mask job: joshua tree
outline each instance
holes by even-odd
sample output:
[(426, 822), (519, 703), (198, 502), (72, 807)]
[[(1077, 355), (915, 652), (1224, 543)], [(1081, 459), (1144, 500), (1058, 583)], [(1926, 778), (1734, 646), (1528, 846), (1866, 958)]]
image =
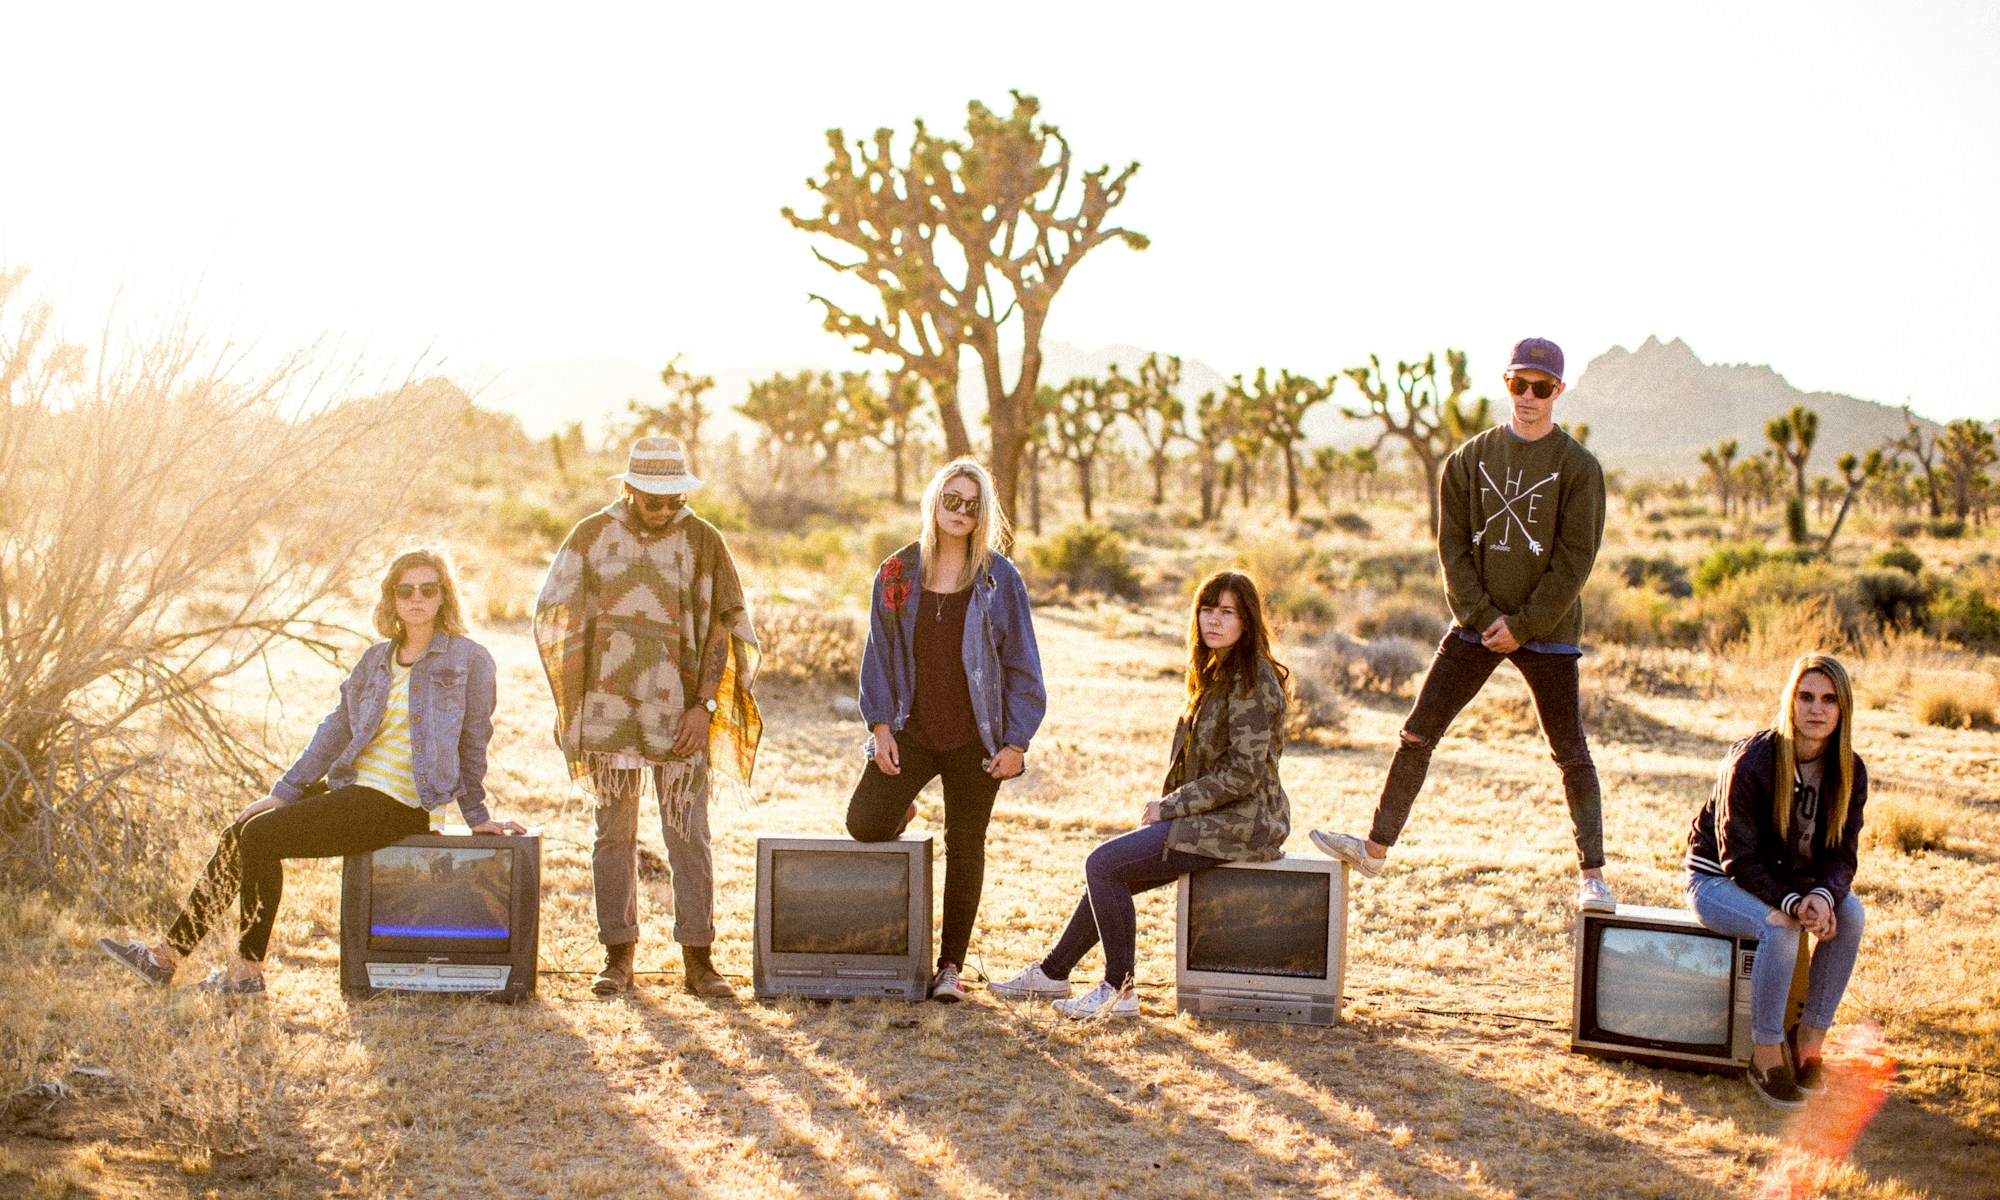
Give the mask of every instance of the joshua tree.
[(1807, 494), (1805, 467), (1815, 442), (1819, 426), (1819, 415), (1801, 404), (1794, 405), (1789, 412), (1769, 420), (1766, 425), (1766, 435), (1780, 459), (1791, 466), (1794, 480), (1794, 496), (1802, 510)]
[(1822, 544), (1821, 554), (1829, 554), (1846, 515), (1855, 499), (1867, 482), (1881, 474), (1884, 468), (1884, 456), (1880, 450), (1869, 450), (1864, 458), (1851, 453), (1843, 454), (1837, 461), (1846, 489), (1833, 523)]
[(1447, 349), (1450, 391), (1440, 398), (1435, 353), (1418, 362), (1397, 362), (1393, 395), (1378, 356), (1370, 355), (1370, 366), (1349, 368), (1345, 373), (1362, 392), (1367, 403), (1365, 410), (1342, 409), (1350, 419), (1378, 419), (1384, 428), (1373, 444), (1378, 449), (1390, 437), (1404, 442), (1415, 462), (1424, 484), (1431, 531), (1438, 530), (1438, 483), (1443, 464), (1451, 451), (1475, 433), (1491, 426), (1490, 403), (1484, 396), (1468, 405), (1463, 398), (1471, 386), (1465, 351)]
[(1287, 515), (1296, 518), (1299, 506), (1297, 444), (1303, 440), (1303, 419), (1313, 406), (1326, 400), (1332, 393), (1334, 381), (1330, 379), (1324, 384), (1282, 369), (1274, 386), (1268, 381), (1266, 369), (1259, 367), (1251, 387), (1246, 388), (1241, 375), (1235, 377), (1229, 391), (1250, 421), (1259, 425), (1266, 441), (1277, 448), (1285, 466)]
[(1983, 515), (1989, 482), (1984, 472), (2000, 458), (2000, 452), (1996, 452), (1995, 434), (1978, 421), (1968, 418), (1952, 421), (1935, 441), (1940, 460), (1939, 473), (1951, 490), (1953, 515), (1962, 521), (1976, 509)]
[(1700, 452), (1699, 458), (1704, 467), (1709, 471), (1714, 482), (1721, 508), (1721, 515), (1726, 519), (1730, 514), (1730, 504), (1732, 496), (1733, 472), (1732, 464), (1738, 452), (1739, 444), (1736, 439), (1726, 439), (1713, 448)]
[(1174, 394), (1180, 383), (1182, 360), (1177, 356), (1169, 356), (1163, 360), (1156, 354), (1149, 354), (1139, 368), (1136, 381), (1123, 379), (1114, 363), (1110, 371), (1110, 382), (1121, 397), (1123, 413), (1138, 429), (1141, 440), (1146, 447), (1153, 488), (1151, 501), (1156, 507), (1164, 502), (1164, 479), (1174, 442), (1190, 440), (1186, 431), (1186, 405)]
[(843, 372), (841, 390), (842, 420), (852, 437), (868, 440), (889, 453), (892, 462), (893, 498), (900, 506), (906, 499), (906, 457), (916, 437), (925, 383), (917, 373), (905, 367), (887, 373), (884, 389), (878, 391), (864, 372)]
[(1093, 467), (1114, 429), (1122, 408), (1119, 394), (1107, 382), (1084, 376), (1071, 379), (1059, 389), (1044, 389), (1040, 405), (1048, 410), (1052, 435), (1051, 448), (1057, 456), (1076, 466), (1083, 514), (1086, 521), (1093, 519)]
[(1906, 433), (1889, 443), (1889, 450), (1897, 457), (1907, 453), (1922, 471), (1924, 476), (1923, 489), (1930, 517), (1936, 519), (1942, 516), (1942, 504), (1937, 462), (1938, 440), (1935, 435), (1928, 435), (1907, 404), (1901, 407), (1906, 421)]
[(737, 411), (764, 429), (767, 442), (773, 447), (774, 469), (770, 481), (774, 487), (783, 485), (792, 453), (819, 449), (830, 466), (845, 430), (842, 415), (842, 388), (829, 373), (807, 371), (788, 376), (782, 373), (752, 383), (747, 397)]
[[(821, 214), (804, 218), (788, 207), (782, 213), (797, 229), (839, 243), (849, 254), (845, 261), (814, 250), (827, 266), (870, 283), (880, 295), (881, 315), (862, 315), (819, 295), (827, 328), (865, 350), (890, 354), (924, 378), (937, 400), (949, 454), (967, 454), (971, 448), (957, 400), (959, 351), (968, 347), (979, 356), (986, 388), (992, 464), (1002, 509), (1012, 512), (1042, 364), (1040, 340), (1054, 297), (1084, 254), (1110, 240), (1143, 250), (1146, 236), (1107, 224), (1108, 213), (1122, 201), (1137, 162), (1113, 176), (1108, 166), (1077, 175), (1069, 145), (1055, 125), (1040, 121), (1037, 99), (1015, 92), (1012, 114), (1002, 116), (973, 100), (962, 139), (935, 135), (919, 120), (901, 158), (895, 153), (893, 130), (879, 129), (871, 141), (850, 144), (837, 128), (826, 136), (832, 154), (823, 177), (807, 185), (821, 197)], [(1003, 378), (1002, 329), (1019, 314), (1019, 371), (1010, 386)]]
[(691, 469), (695, 466), (701, 443), (702, 428), (709, 414), (702, 397), (716, 385), (712, 376), (692, 374), (679, 366), (683, 355), (677, 353), (661, 372), (660, 377), (669, 394), (665, 404), (647, 406), (634, 398), (627, 403), (633, 418), (633, 437), (664, 433), (679, 437), (685, 445)]
[(1199, 483), (1202, 524), (1220, 516), (1226, 497), (1226, 486), (1219, 458), (1221, 449), (1229, 444), (1237, 417), (1233, 405), (1224, 397), (1210, 390), (1197, 401), (1195, 413), (1195, 438), (1199, 468)]

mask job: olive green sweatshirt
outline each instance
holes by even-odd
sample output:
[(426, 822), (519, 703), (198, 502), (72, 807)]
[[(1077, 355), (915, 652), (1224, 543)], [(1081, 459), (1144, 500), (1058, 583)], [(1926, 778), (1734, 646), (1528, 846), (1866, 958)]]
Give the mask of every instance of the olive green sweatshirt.
[(1602, 541), (1606, 504), (1602, 468), (1591, 453), (1559, 427), (1533, 442), (1524, 441), (1503, 424), (1472, 437), (1448, 458), (1441, 478), (1438, 547), (1449, 607), (1461, 628), (1478, 635), (1504, 615), (1516, 640), (1581, 645), (1582, 628), (1580, 595)]

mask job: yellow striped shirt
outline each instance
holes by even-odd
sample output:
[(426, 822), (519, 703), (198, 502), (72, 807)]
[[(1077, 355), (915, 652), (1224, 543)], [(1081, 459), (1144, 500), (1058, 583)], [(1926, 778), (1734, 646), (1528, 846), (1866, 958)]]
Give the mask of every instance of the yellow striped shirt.
[(410, 687), (411, 669), (396, 661), (393, 653), (390, 658), (392, 681), (387, 704), (380, 727), (355, 760), (356, 783), (379, 791), (413, 808), (421, 808), (414, 775), (410, 712)]

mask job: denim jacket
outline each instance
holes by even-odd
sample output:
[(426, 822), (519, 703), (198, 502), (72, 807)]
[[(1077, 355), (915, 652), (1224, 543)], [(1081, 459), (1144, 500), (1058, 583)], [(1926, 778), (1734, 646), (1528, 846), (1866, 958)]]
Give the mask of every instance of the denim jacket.
[[(412, 757), (419, 800), (427, 813), (455, 800), (469, 827), (489, 820), (483, 781), (496, 698), (496, 668), (490, 653), (471, 638), (436, 632), (426, 652), (410, 669), (410, 710)], [(322, 721), (306, 750), (270, 791), (282, 804), (298, 800), (307, 786), (323, 778), (333, 790), (356, 782), (355, 759), (377, 732), (385, 713), (392, 680), (390, 658), (395, 644), (384, 640), (369, 647), (341, 688), (340, 705)]]
[[(972, 583), (965, 623), (962, 654), (973, 712), (982, 745), (990, 756), (1009, 744), (1026, 751), (1046, 711), (1046, 695), (1027, 592), (1017, 569), (1006, 558), (995, 553)], [(910, 717), (915, 693), (914, 629), (921, 588), (920, 544), (912, 543), (888, 558), (879, 569), (872, 588), (869, 629), (860, 676), (859, 707), (869, 729), (883, 723), (900, 733)]]

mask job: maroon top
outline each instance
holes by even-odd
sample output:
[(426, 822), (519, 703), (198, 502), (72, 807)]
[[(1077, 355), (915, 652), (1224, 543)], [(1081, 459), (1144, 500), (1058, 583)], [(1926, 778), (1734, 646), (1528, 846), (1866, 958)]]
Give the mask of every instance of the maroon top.
[(922, 747), (941, 754), (977, 741), (978, 735), (963, 658), (964, 631), (970, 588), (951, 593), (921, 592), (915, 623), (913, 651), (916, 683), (912, 711), (905, 731)]

